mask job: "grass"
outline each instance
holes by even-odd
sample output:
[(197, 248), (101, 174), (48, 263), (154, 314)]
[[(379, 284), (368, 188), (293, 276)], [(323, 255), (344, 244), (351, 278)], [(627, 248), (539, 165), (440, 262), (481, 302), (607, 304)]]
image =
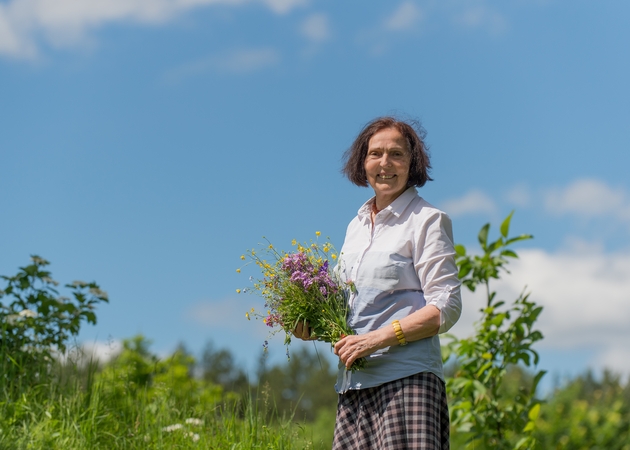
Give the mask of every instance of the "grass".
[(325, 414), (314, 424), (297, 423), (292, 416), (280, 416), (270, 400), (271, 396), (264, 388), (244, 396), (222, 391), (220, 387), (206, 385), (188, 376), (176, 376), (177, 362), (171, 364), (170, 369), (154, 375), (151, 383), (139, 384), (135, 373), (127, 367), (110, 367), (97, 372), (94, 367), (66, 366), (42, 366), (38, 368), (21, 366), (18, 362), (4, 358), (0, 365), (0, 390), (2, 397), (0, 404), (0, 449), (22, 450), (31, 449), (74, 449), (78, 450), (115, 449), (319, 449), (330, 448), (334, 423), (334, 412)]

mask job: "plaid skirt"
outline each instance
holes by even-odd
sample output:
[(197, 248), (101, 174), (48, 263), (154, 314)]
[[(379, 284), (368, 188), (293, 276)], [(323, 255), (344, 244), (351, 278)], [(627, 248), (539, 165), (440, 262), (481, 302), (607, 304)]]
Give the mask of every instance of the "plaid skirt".
[(421, 450), (449, 450), (449, 416), (444, 382), (433, 373), (424, 372), (387, 383), (377, 387), (350, 391), (339, 395), (339, 399), (333, 445), (333, 450), (365, 450), (369, 449), (390, 450), (416, 449)]

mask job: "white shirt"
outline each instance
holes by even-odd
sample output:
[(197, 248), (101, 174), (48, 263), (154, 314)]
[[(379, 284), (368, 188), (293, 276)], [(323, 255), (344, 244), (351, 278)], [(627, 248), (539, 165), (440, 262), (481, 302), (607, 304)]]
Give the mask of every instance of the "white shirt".
[[(365, 203), (349, 225), (336, 269), (342, 280), (355, 282), (356, 292), (350, 296), (350, 311), (348, 322), (358, 335), (391, 325), (393, 320), (403, 318), (430, 303), (440, 310), (440, 334), (450, 329), (460, 317), (461, 311), (460, 281), (457, 277), (458, 270), (456, 265), (451, 222), (448, 216), (422, 199), (413, 187), (408, 189), (386, 208), (377, 214), (372, 225), (371, 208), (374, 198)], [(421, 372), (432, 372), (443, 379), (443, 374), (439, 338), (435, 336), (400, 346), (384, 348), (367, 357), (368, 363), (366, 369), (348, 373), (341, 363), (336, 388), (338, 392), (375, 386)]]

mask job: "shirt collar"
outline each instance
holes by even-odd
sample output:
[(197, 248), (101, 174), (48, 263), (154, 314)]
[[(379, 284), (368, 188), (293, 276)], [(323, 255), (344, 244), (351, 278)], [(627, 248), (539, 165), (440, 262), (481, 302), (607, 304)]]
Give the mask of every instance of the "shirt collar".
[[(393, 214), (397, 217), (399, 217), (413, 199), (418, 196), (416, 189), (412, 186), (405, 191), (389, 205), (381, 211), (387, 211)], [(372, 197), (359, 208), (358, 213), (358, 217), (361, 219), (370, 218), (372, 205), (376, 197)]]

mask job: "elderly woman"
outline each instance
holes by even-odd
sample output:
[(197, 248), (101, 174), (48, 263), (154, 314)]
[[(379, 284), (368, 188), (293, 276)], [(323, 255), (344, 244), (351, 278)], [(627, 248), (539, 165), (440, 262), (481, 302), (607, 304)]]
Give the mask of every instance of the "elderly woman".
[[(418, 196), (415, 186), (422, 186), (431, 179), (428, 173), (430, 166), (422, 128), (387, 116), (371, 121), (361, 132), (345, 155), (344, 173), (355, 185), (372, 187), (375, 195), (360, 208), (357, 215), (349, 224), (337, 267), (343, 280), (353, 282), (356, 288), (351, 295), (349, 323), (357, 334), (345, 337), (333, 347), (340, 360), (340, 369), (335, 387), (339, 395), (333, 449), (418, 449), (449, 450), (449, 421), (439, 339), (437, 334), (449, 330), (459, 318), (461, 310), (460, 283), (457, 277), (451, 222), (447, 215)], [(367, 358), (366, 368), (355, 372), (347, 370), (357, 358)], [(294, 331), (298, 337), (309, 339), (308, 328), (300, 326)]]

